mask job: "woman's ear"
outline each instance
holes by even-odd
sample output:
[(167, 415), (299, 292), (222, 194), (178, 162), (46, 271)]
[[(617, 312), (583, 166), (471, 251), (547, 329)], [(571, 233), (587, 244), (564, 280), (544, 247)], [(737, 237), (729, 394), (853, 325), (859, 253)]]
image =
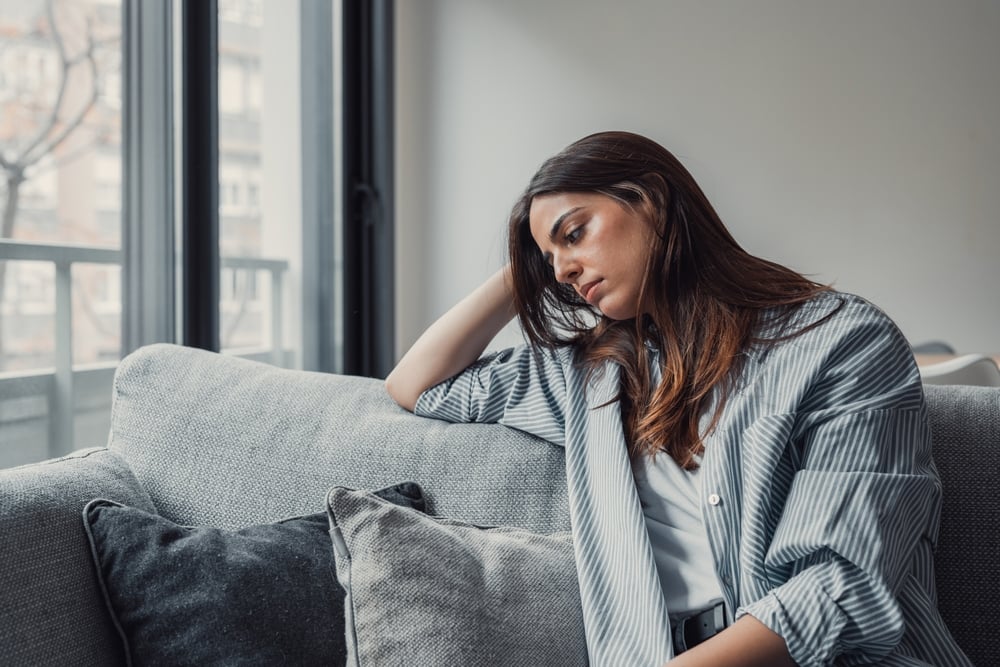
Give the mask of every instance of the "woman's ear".
[(670, 187), (661, 174), (654, 172), (648, 172), (639, 179), (640, 183), (641, 202), (639, 206), (640, 212), (650, 225), (657, 236), (662, 239), (666, 237), (667, 217), (671, 194)]
[(647, 193), (643, 193), (642, 199), (636, 207), (636, 211), (639, 215), (649, 226), (654, 235), (661, 240), (665, 238), (666, 234), (666, 222), (667, 212), (666, 207), (652, 201), (650, 197)]

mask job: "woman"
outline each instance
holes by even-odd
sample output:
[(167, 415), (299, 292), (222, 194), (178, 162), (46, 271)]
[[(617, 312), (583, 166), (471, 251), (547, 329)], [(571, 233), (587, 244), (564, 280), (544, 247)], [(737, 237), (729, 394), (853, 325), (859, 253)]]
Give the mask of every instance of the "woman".
[[(576, 555), (590, 660), (595, 665), (823, 665), (837, 661), (894, 665), (968, 665), (935, 610), (932, 553), (938, 525), (940, 486), (934, 469), (920, 379), (907, 342), (885, 314), (858, 297), (834, 291), (784, 267), (748, 254), (735, 242), (690, 174), (665, 148), (634, 133), (610, 132), (586, 136), (543, 164), (512, 211), (509, 223), (509, 264), (430, 326), (387, 378), (387, 390), (400, 405), (421, 415), (457, 421), (500, 422), (564, 445)], [(478, 358), (491, 340), (516, 314), (530, 344)]]

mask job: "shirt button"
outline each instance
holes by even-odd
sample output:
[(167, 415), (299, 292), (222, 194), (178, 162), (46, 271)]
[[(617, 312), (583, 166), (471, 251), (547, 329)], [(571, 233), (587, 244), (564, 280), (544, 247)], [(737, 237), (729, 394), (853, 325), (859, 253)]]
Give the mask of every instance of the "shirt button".
[(721, 502), (721, 497), (717, 494), (714, 493), (708, 496), (708, 503), (713, 506), (718, 506)]

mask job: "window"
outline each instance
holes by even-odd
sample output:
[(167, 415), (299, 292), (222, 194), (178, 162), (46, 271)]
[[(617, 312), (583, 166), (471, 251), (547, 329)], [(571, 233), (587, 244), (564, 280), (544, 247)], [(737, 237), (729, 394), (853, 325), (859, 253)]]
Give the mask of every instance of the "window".
[[(218, 35), (220, 116), (218, 134), (220, 185), (219, 201), (220, 287), (220, 341), (222, 351), (263, 358), (284, 366), (301, 368), (302, 276), (302, 224), (301, 133), (300, 52), (288, 46), (300, 44), (301, 20), (296, 5), (282, 0), (230, 0), (219, 3)], [(329, 176), (329, 187), (333, 188), (333, 174)]]
[(53, 391), (57, 378), (76, 378), (78, 384), (109, 397), (112, 374), (120, 352), (120, 301), (121, 183), (121, 103), (119, 82), (121, 22), (121, 2), (90, 0), (0, 0), (0, 59), (4, 72), (0, 85), (0, 208), (4, 212), (0, 228), (0, 466), (8, 466), (61, 453), (60, 443), (82, 446), (104, 443), (107, 436), (107, 402), (89, 409), (80, 396)]
[[(121, 355), (150, 342), (178, 342), (307, 370), (379, 374), (371, 353), (377, 346), (391, 354), (391, 322), (378, 315), (391, 311), (392, 266), (370, 261), (372, 253), (391, 258), (391, 180), (372, 178), (372, 170), (391, 174), (391, 135), (372, 140), (373, 118), (391, 119), (391, 95), (369, 82), (372, 57), (358, 50), (389, 46), (391, 1), (379, 0), (0, 0), (0, 211), (7, 210), (0, 233), (0, 468), (30, 462), (107, 442), (112, 377)], [(335, 111), (346, 101), (342, 130), (335, 131)], [(205, 76), (205, 61), (217, 64), (216, 76)], [(341, 69), (345, 74), (340, 96), (333, 95)], [(380, 39), (359, 39), (377, 26)]]

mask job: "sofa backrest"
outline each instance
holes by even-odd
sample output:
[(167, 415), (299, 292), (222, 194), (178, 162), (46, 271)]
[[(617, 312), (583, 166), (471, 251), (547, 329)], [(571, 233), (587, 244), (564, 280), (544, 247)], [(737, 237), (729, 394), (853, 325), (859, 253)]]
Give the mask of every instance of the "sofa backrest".
[(1000, 389), (987, 387), (924, 385), (931, 423), (934, 457), (941, 479), (943, 492), (941, 526), (935, 560), (939, 611), (953, 635), (975, 665), (993, 665), (1000, 659), (1000, 633), (997, 626), (996, 608), (1000, 595), (1000, 462)]
[[(415, 417), (392, 403), (379, 380), (287, 370), (245, 360), (172, 345), (152, 345), (123, 359), (116, 376), (109, 448), (126, 459), (162, 515), (180, 523), (238, 527), (321, 510), (325, 490), (334, 485), (374, 489), (408, 479), (422, 484), (436, 513), (482, 525), (513, 524), (541, 532), (569, 529), (563, 449), (503, 426), (450, 424)], [(1000, 504), (997, 481), (1000, 476), (1000, 388), (925, 385), (934, 443), (934, 454), (943, 485), (942, 523), (936, 561), (939, 607), (946, 623), (975, 664), (990, 664), (1000, 653), (1000, 638), (993, 615), (1000, 590)]]
[(286, 370), (247, 360), (161, 343), (143, 348), (123, 359), (115, 378), (109, 448), (128, 462), (162, 515), (179, 523), (234, 528), (322, 510), (325, 492), (334, 485), (372, 489), (408, 480), (421, 483), (436, 513), (481, 525), (510, 524), (544, 532), (569, 529), (563, 450), (538, 438), (497, 425), (454, 425), (415, 416), (396, 406), (376, 379)]

